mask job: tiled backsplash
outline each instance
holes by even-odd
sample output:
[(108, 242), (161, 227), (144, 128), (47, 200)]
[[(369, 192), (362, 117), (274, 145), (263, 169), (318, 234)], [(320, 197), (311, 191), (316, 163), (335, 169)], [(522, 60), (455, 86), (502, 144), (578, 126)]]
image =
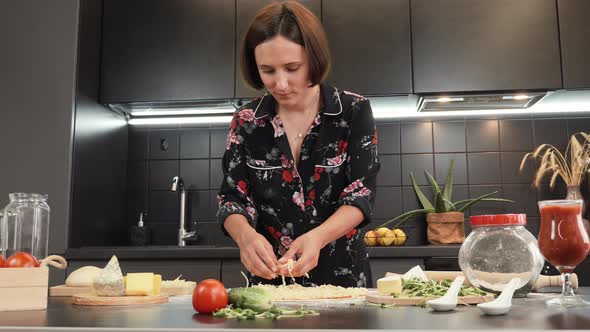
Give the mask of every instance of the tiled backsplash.
[[(541, 199), (565, 197), (565, 189), (562, 183), (552, 192), (545, 183), (539, 192), (531, 187), (534, 168), (531, 164), (521, 173), (518, 169), (523, 155), (542, 143), (550, 143), (564, 150), (570, 134), (581, 131), (590, 131), (590, 118), (530, 119), (456, 120), (378, 122), (379, 146), (381, 170), (378, 176), (377, 196), (374, 208), (374, 220), (369, 227), (374, 227), (391, 218), (419, 206), (408, 172), (413, 172), (421, 188), (432, 196), (423, 170), (428, 171), (442, 184), (447, 173), (450, 160), (455, 160), (453, 201), (475, 196), (498, 190), (498, 196), (514, 200), (514, 203), (481, 202), (465, 214), (504, 213), (525, 213), (529, 216), (527, 227), (537, 236), (539, 223), (536, 202)], [(224, 236), (215, 220), (217, 210), (216, 195), (222, 180), (221, 160), (225, 147), (227, 127), (180, 128), (156, 128), (138, 127), (130, 129), (129, 150), (129, 196), (128, 219), (130, 224), (136, 223), (140, 212), (148, 211), (147, 224), (151, 226), (154, 245), (172, 245), (176, 243), (179, 209), (179, 194), (170, 191), (173, 176), (181, 175), (189, 192), (189, 221), (197, 221), (198, 244), (233, 244), (232, 240)], [(409, 235), (408, 244), (426, 244), (425, 219), (407, 220), (403, 226)]]

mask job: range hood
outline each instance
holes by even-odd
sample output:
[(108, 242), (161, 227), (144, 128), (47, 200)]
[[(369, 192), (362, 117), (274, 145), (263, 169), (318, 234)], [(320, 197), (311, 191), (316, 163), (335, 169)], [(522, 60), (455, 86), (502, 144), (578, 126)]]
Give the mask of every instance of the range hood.
[(421, 96), (417, 112), (457, 111), (494, 110), (525, 109), (532, 106), (546, 96), (546, 92), (537, 92), (535, 93), (526, 93), (490, 94), (462, 95), (444, 96)]
[[(590, 113), (590, 90), (563, 90), (539, 92), (461, 94), (439, 95), (418, 95), (414, 94), (394, 96), (369, 97), (375, 119), (420, 118), (455, 117), (466, 118), (495, 115), (501, 116), (505, 115), (530, 116), (538, 114), (553, 114), (566, 115), (570, 113)], [(132, 125), (168, 124), (181, 123), (229, 123), (235, 110), (250, 99), (225, 99), (227, 100), (199, 101), (110, 104), (106, 106), (117, 112), (124, 114)]]

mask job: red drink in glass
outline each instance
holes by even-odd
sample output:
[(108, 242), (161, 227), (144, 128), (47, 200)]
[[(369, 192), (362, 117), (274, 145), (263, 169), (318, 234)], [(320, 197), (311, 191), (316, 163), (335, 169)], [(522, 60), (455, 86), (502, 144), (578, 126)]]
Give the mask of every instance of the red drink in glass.
[(550, 305), (572, 306), (587, 305), (590, 304), (574, 296), (571, 286), (570, 275), (578, 264), (584, 260), (590, 251), (590, 238), (582, 220), (582, 200), (553, 200), (539, 202), (539, 206), (541, 215), (541, 225), (538, 238), (539, 249), (544, 257), (561, 272), (564, 280), (563, 292), (561, 297), (548, 301)]

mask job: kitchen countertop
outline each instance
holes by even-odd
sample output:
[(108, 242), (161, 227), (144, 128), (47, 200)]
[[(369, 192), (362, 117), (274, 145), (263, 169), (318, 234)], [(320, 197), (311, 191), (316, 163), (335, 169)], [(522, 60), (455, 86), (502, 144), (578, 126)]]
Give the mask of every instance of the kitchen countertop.
[[(115, 253), (119, 259), (216, 259), (232, 258), (239, 259), (239, 252), (238, 247), (197, 246), (188, 246), (184, 247), (172, 246), (156, 246), (134, 247), (129, 246), (127, 247), (93, 247), (73, 248), (67, 249), (64, 257), (69, 260), (89, 260), (98, 259), (102, 260), (110, 258)], [(423, 246), (378, 247), (368, 247), (369, 256), (373, 258), (414, 258), (437, 257), (454, 257), (458, 256), (460, 246), (456, 245), (434, 246), (427, 245)]]
[[(43, 331), (67, 330), (72, 331), (173, 331), (188, 330), (203, 331), (212, 330), (216, 331), (281, 329), (285, 331), (308, 330), (427, 330), (431, 331), (464, 329), (491, 330), (549, 330), (582, 329), (590, 328), (590, 311), (588, 307), (564, 309), (546, 307), (544, 301), (549, 294), (533, 294), (523, 299), (514, 299), (511, 311), (505, 316), (483, 316), (475, 306), (459, 306), (455, 312), (435, 313), (426, 308), (412, 307), (382, 308), (362, 305), (319, 308), (320, 315), (297, 319), (241, 321), (221, 319), (195, 313), (190, 302), (190, 296), (175, 298), (169, 303), (158, 305), (118, 307), (96, 307), (71, 305), (69, 298), (50, 298), (47, 310), (37, 311), (0, 312), (0, 330)], [(590, 287), (577, 290), (586, 300), (590, 300)]]

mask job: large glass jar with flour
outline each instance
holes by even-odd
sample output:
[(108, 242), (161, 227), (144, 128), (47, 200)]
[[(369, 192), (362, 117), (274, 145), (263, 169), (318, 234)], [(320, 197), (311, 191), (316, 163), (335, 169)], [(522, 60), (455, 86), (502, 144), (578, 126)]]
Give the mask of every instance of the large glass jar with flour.
[(526, 228), (526, 214), (502, 214), (498, 215), (488, 215), (470, 216), (472, 231), (461, 246), (459, 254), (459, 264), (467, 280), (473, 285), (489, 292), (499, 294), (512, 278), (520, 278), (520, 284), (514, 295), (516, 297), (523, 297), (530, 292), (544, 265), (544, 259), (539, 250), (536, 239)]
[(16, 252), (26, 252), (31, 254), (39, 260), (47, 257), (48, 251), (49, 224), (50, 218), (50, 208), (47, 203), (48, 195), (33, 193), (11, 193), (9, 196), (10, 202), (3, 210), (2, 222), (0, 229), (0, 240), (2, 251), (6, 258)]

